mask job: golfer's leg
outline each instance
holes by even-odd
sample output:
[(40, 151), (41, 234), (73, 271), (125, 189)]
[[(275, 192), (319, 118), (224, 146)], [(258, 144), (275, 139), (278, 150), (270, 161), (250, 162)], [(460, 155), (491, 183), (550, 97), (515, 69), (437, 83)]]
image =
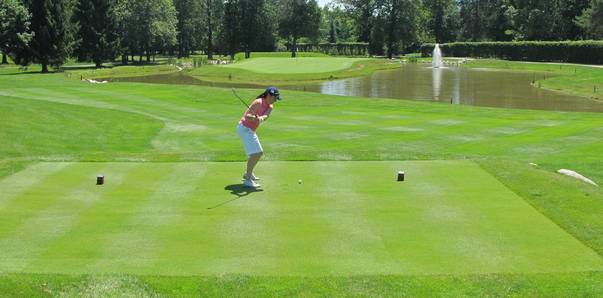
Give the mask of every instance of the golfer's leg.
[(247, 170), (246, 177), (251, 177), (252, 174), (255, 167), (259, 161), (263, 153), (262, 152), (258, 152), (249, 156), (247, 164)]

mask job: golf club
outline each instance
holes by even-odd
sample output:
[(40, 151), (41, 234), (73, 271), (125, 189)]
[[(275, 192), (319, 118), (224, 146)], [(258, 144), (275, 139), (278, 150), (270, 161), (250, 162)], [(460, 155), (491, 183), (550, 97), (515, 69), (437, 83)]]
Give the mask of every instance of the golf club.
[(233, 86), (232, 90), (233, 94), (249, 109), (251, 107), (239, 96), (238, 95), (236, 92), (235, 88)]

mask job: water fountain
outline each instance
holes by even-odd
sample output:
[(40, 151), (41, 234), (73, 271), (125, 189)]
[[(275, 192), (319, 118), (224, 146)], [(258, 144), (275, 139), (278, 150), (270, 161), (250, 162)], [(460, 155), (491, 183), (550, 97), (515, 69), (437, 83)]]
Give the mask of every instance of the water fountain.
[(442, 54), (440, 49), (439, 44), (436, 44), (433, 52), (432, 59), (432, 64), (433, 68), (440, 68), (443, 64)]

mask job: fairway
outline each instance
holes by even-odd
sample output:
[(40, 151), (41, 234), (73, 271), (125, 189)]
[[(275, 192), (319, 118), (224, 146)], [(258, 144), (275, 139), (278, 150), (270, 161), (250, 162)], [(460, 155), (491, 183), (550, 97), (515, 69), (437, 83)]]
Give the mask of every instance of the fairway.
[[(38, 163), (0, 181), (0, 272), (59, 273), (123, 273), (163, 275), (196, 275), (243, 274), (269, 276), (301, 276), (395, 274), (534, 273), (603, 270), (603, 259), (537, 211), (472, 161), (424, 161), (346, 162), (327, 161), (323, 162), (263, 162), (258, 170), (265, 190), (249, 193), (239, 186), (244, 163), (184, 163)], [(407, 182), (395, 182), (397, 170), (406, 170)], [(95, 186), (96, 174), (106, 175), (106, 186)]]
[(237, 68), (251, 71), (259, 73), (266, 73), (287, 74), (316, 73), (331, 72), (350, 68), (354, 62), (370, 60), (366, 58), (348, 58), (318, 57), (286, 58), (281, 58), (259, 57), (228, 65), (222, 67), (231, 68)]

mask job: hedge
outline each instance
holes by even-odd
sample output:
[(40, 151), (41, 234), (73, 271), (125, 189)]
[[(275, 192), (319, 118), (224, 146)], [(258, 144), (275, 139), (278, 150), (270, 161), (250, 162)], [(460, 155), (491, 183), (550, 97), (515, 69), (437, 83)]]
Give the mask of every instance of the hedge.
[[(593, 64), (603, 64), (603, 41), (562, 41), (558, 42), (540, 41), (523, 41), (519, 42), (459, 42), (443, 44), (440, 45), (443, 55), (457, 57), (493, 58), (522, 61), (549, 62), (563, 62)], [(435, 45), (433, 44), (425, 44), (421, 46), (421, 52), (423, 57), (431, 56)]]
[[(368, 43), (352, 42), (343, 42), (341, 43), (321, 43), (317, 44), (305, 43), (301, 43), (297, 44), (297, 52), (317, 52), (324, 53), (330, 55), (360, 56), (368, 56)], [(291, 47), (289, 43), (287, 46), (288, 51), (291, 51)]]

